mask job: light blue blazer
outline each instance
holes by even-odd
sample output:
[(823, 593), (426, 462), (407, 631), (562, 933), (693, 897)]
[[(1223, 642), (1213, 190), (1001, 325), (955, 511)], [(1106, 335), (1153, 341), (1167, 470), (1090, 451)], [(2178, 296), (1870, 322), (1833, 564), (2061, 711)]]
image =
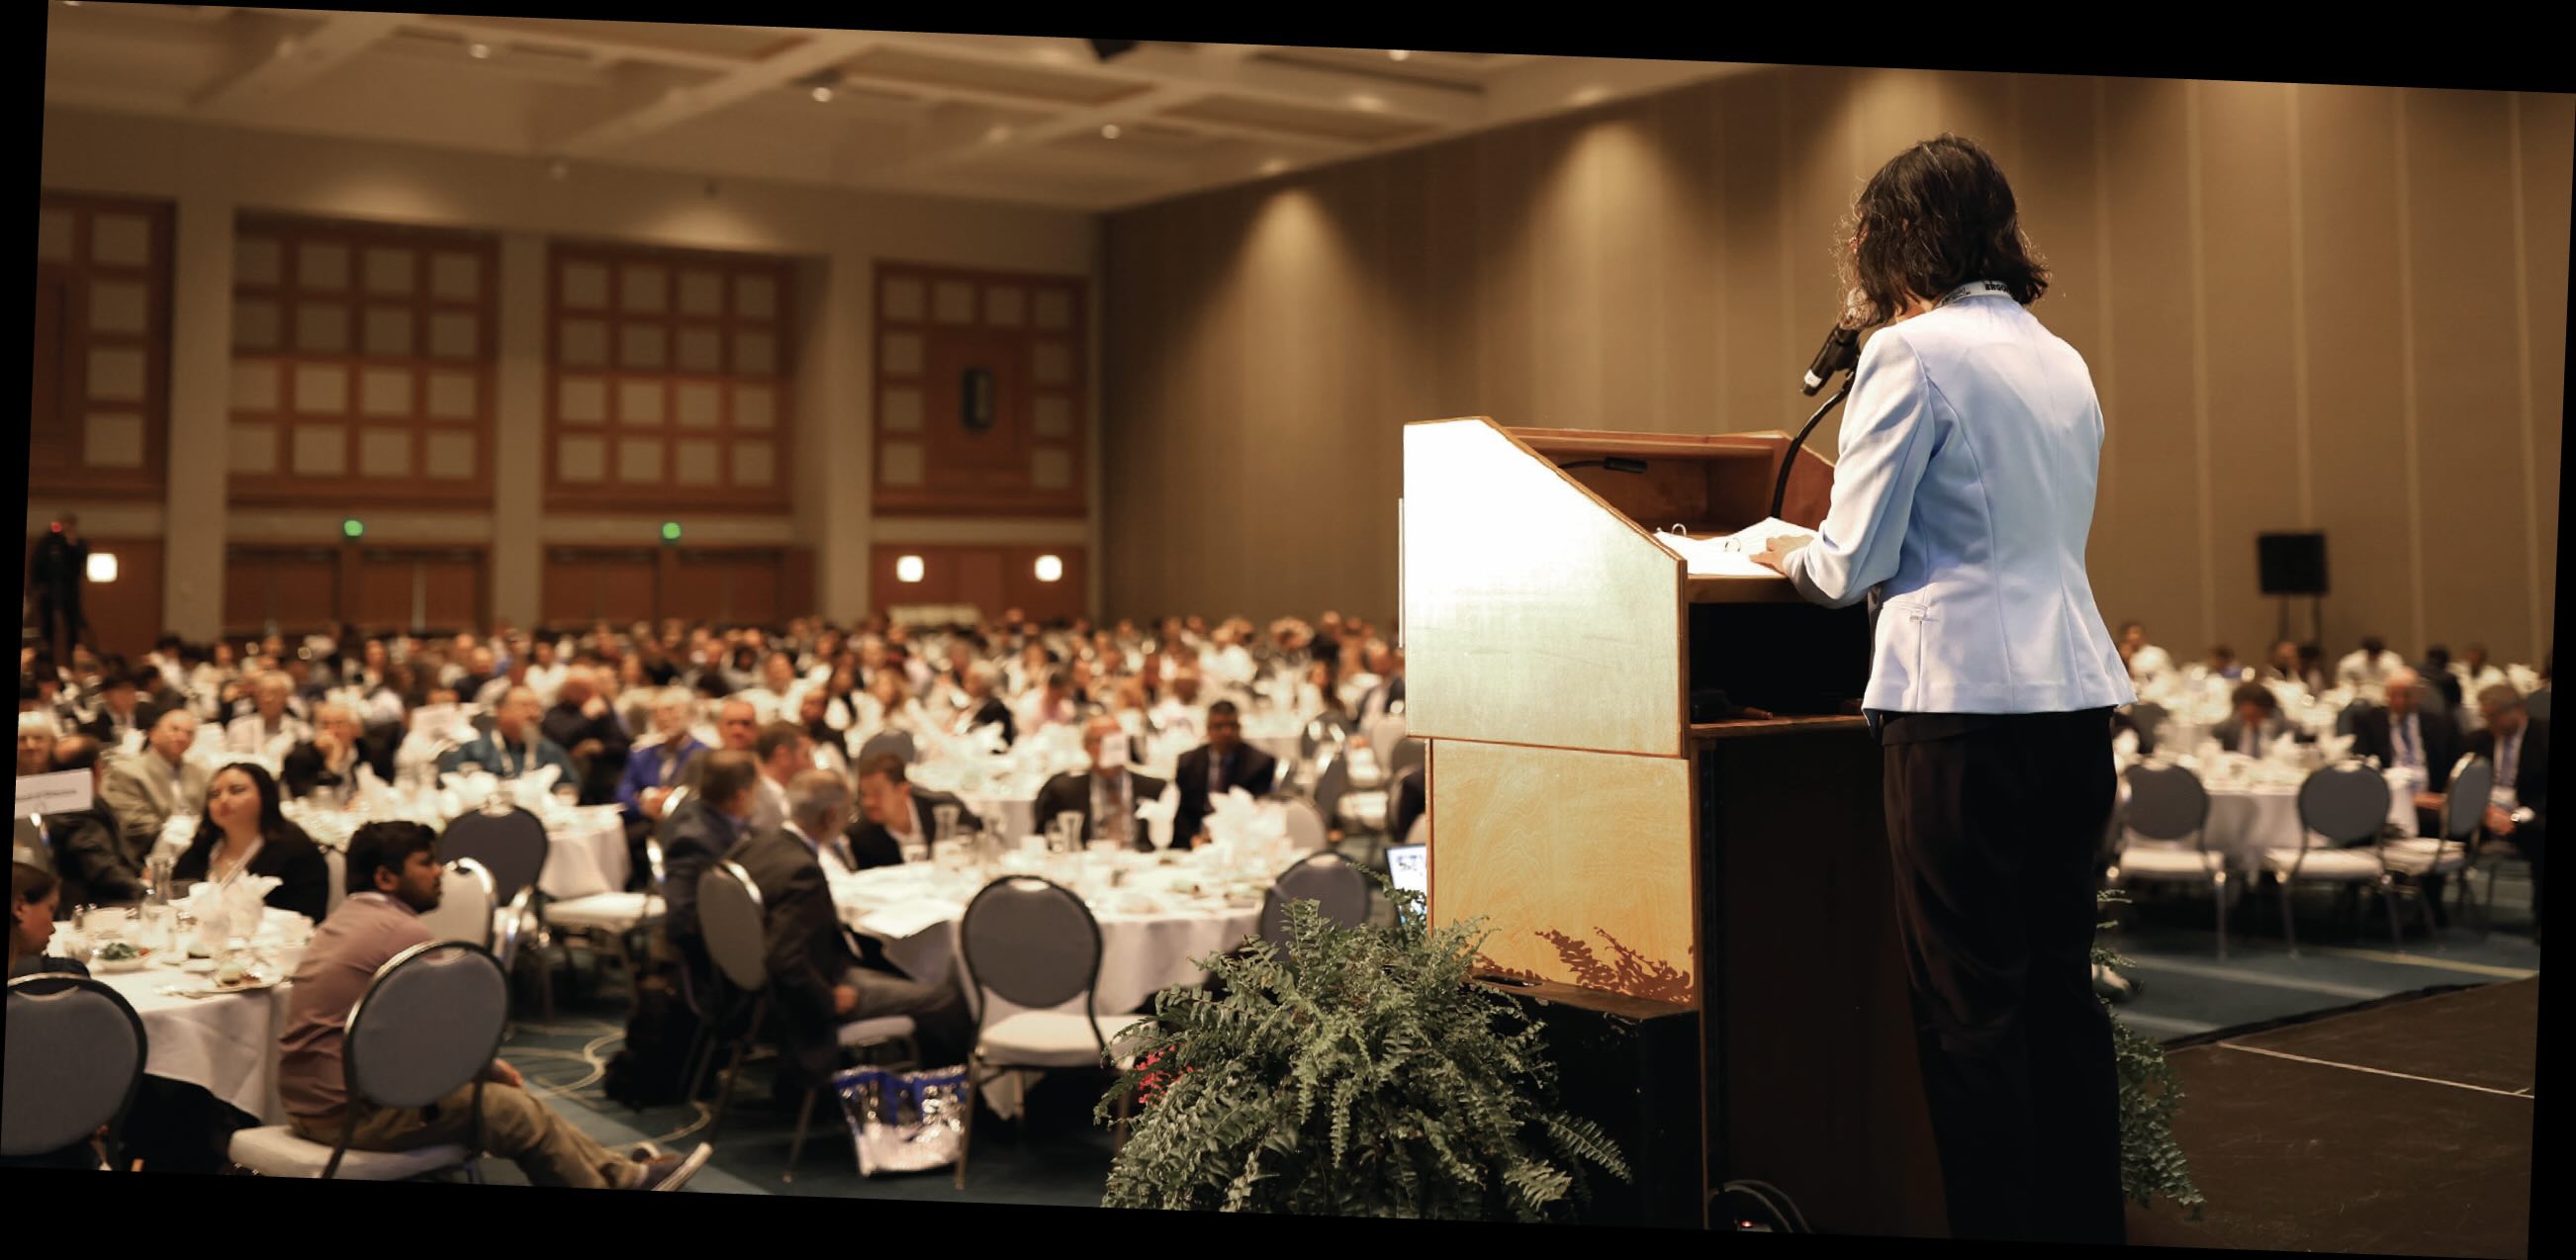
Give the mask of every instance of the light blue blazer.
[(1935, 310), (1881, 329), (1862, 348), (1842, 428), (1829, 512), (1816, 540), (1786, 556), (1784, 571), (1805, 598), (1837, 608), (1871, 597), (1875, 659), (1862, 705), (1877, 711), (1943, 713), (2065, 712), (2130, 704), (2136, 696), (2088, 585), (2085, 551), (2094, 508), (2104, 421), (2082, 357), (1998, 287), (1967, 285)]

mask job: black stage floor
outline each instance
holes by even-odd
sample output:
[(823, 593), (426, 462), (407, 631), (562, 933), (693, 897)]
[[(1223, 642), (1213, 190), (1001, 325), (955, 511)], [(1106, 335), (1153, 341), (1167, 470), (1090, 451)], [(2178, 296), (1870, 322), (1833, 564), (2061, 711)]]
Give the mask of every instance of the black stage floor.
[(2140, 1245), (2473, 1257), (2529, 1256), (2539, 979), (2384, 999), (2357, 1008), (2168, 1043), (2167, 1050), (2186, 1094), (2176, 1116), (2176, 1135), (2207, 1204), (2198, 1224), (2168, 1202), (2129, 1210), (2129, 1242)]

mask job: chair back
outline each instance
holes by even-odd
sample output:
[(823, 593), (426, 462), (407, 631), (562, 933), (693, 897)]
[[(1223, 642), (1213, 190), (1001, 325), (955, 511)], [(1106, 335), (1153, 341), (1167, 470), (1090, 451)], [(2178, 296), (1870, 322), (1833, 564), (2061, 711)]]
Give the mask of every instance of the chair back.
[(2474, 841), (2482, 828), (2494, 786), (2495, 770), (2493, 763), (2484, 757), (2473, 754), (2462, 758), (2452, 771), (2445, 800), (2443, 839), (2466, 842)]
[(1354, 789), (1348, 761), (1337, 758), (1322, 771), (1315, 788), (1315, 804), (1322, 813), (1328, 825), (1339, 819), (1342, 800)]
[(736, 863), (720, 860), (700, 875), (697, 910), (705, 948), (721, 973), (734, 987), (748, 993), (760, 990), (767, 982), (764, 911), (756, 885)]
[(419, 918), (438, 940), (465, 942), (489, 950), (494, 946), (494, 925), (499, 903), (491, 875), (473, 858), (458, 858), (448, 862), (442, 870), (440, 904)]
[(1389, 714), (1370, 723), (1366, 732), (1370, 745), (1382, 760), (1391, 760), (1395, 749), (1406, 738), (1407, 728), (1405, 719), (1399, 715)]
[(40, 1155), (84, 1142), (102, 1126), (120, 1122), (139, 1087), (148, 1057), (148, 1036), (138, 1015), (122, 995), (99, 980), (63, 973), (41, 973), (10, 980), (6, 999), (5, 1038), (5, 1094), (0, 1094), (0, 1156), (16, 1158)]
[(2524, 710), (2529, 718), (2545, 721), (2549, 719), (2551, 689), (2545, 686), (2526, 695), (2523, 704)]
[(1315, 900), (1324, 919), (1345, 926), (1362, 926), (1369, 914), (1369, 885), (1357, 867), (1338, 853), (1312, 853), (1281, 873), (1266, 894), (1259, 924), (1260, 937), (1284, 949), (1289, 941), (1286, 913), (1289, 903)]
[[(1052, 1009), (1079, 997), (1086, 998), (1086, 1013), (1097, 979), (1102, 950), (1099, 926), (1082, 899), (1062, 886), (1033, 875), (999, 878), (980, 891), (968, 906), (960, 922), (960, 948), (971, 987), (1030, 1010)], [(986, 1004), (978, 1000), (979, 1020)]]
[(420, 944), (402, 952), (381, 967), (349, 1014), (343, 1062), (350, 1096), (391, 1110), (425, 1107), (478, 1078), (497, 1056), (508, 1014), (508, 980), (498, 960), (483, 947), (465, 942), (447, 941)]
[(1316, 805), (1300, 797), (1287, 796), (1281, 799), (1288, 836), (1293, 846), (1300, 851), (1311, 852), (1323, 849), (1327, 842), (1329, 829), (1324, 817)]
[(2150, 701), (2140, 701), (2130, 706), (2129, 717), (2139, 735), (2139, 750), (2142, 755), (2153, 751), (2162, 730), (2169, 721), (2169, 714), (2162, 706)]
[(916, 763), (918, 759), (917, 745), (910, 733), (899, 731), (887, 731), (870, 738), (863, 744), (859, 760), (863, 762), (868, 758), (881, 754), (892, 754), (898, 756), (908, 765)]
[(2205, 826), (2210, 802), (2204, 787), (2194, 772), (2178, 765), (2144, 762), (2130, 766), (2124, 776), (2130, 789), (2125, 809), (2126, 830), (2152, 840), (2169, 841), (2197, 835), (2205, 848)]
[(2308, 846), (2305, 837), (2312, 833), (2340, 846), (2377, 836), (2387, 822), (2391, 797), (2385, 778), (2362, 763), (2347, 761), (2312, 772), (2299, 788), (2298, 807), (2303, 827), (2303, 849)]
[(667, 883), (664, 852), (660, 840), (648, 834), (645, 844), (645, 851), (649, 881), (646, 906), (667, 905)]
[(499, 815), (472, 809), (449, 822), (441, 837), (439, 852), (451, 859), (469, 857), (480, 863), (490, 875), (496, 902), (506, 904), (516, 899), (520, 892), (536, 884), (546, 861), (549, 843), (543, 823), (530, 812), (515, 807)]

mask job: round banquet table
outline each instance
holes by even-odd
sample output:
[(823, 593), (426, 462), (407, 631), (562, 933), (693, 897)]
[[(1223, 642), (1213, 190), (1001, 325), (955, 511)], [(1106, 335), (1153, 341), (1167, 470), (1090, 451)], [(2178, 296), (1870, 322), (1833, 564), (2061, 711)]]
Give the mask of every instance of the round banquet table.
[[(2267, 851), (2277, 849), (2295, 851), (2301, 847), (2305, 831), (2298, 809), (2299, 787), (2297, 781), (2203, 782), (2210, 803), (2205, 832), (2211, 849), (2222, 855), (2226, 869), (2248, 875), (2262, 872)], [(2416, 834), (2418, 822), (2413, 804), (2414, 788), (2401, 771), (2383, 771), (2391, 786), (2389, 820), (2409, 836)], [(2159, 847), (2159, 843), (2130, 834), (2129, 843), (2143, 847)], [(2178, 844), (2186, 848), (2192, 843), (2187, 838)], [(2321, 838), (2316, 847), (2330, 847)]]
[(290, 985), (193, 999), (167, 992), (173, 986), (202, 983), (208, 978), (156, 963), (131, 972), (93, 975), (129, 1001), (141, 1019), (149, 1042), (146, 1074), (200, 1087), (228, 1105), (272, 1125), (286, 1122), (277, 1092), (280, 1032), (286, 1017)]
[[(1170, 855), (1167, 863), (1143, 855), (1081, 856), (1048, 860), (1022, 853), (991, 875), (1039, 874), (1084, 891), (1101, 932), (1102, 954), (1092, 1013), (1110, 1015), (1139, 1010), (1166, 986), (1203, 984), (1208, 974), (1192, 960), (1229, 950), (1257, 931), (1265, 878), (1255, 881), (1193, 852)], [(966, 903), (986, 883), (982, 869), (951, 872), (918, 862), (831, 877), (834, 901), (845, 923), (883, 943), (888, 960), (916, 981), (933, 982), (948, 976), (966, 990), (970, 1006), (980, 999), (959, 961), (959, 930)], [(1017, 1111), (1019, 1084), (1007, 1078), (986, 1088), (986, 1103), (1005, 1118)], [(985, 1023), (995, 1022), (1023, 1009), (995, 997)], [(1113, 866), (1127, 873), (1127, 888), (1108, 889), (1104, 878)], [(1078, 998), (1057, 1009), (1079, 1015), (1084, 1007)], [(1181, 891), (1195, 883), (1204, 893)]]
[[(538, 885), (547, 896), (559, 900), (626, 890), (632, 863), (618, 806), (551, 807), (542, 815), (550, 844)], [(356, 812), (297, 805), (288, 816), (331, 855), (345, 854), (349, 836), (369, 819)], [(196, 820), (188, 819), (166, 828), (156, 851), (175, 857), (193, 840)], [(444, 829), (436, 810), (405, 806), (388, 815)], [(335, 909), (341, 892), (336, 868), (332, 904)]]

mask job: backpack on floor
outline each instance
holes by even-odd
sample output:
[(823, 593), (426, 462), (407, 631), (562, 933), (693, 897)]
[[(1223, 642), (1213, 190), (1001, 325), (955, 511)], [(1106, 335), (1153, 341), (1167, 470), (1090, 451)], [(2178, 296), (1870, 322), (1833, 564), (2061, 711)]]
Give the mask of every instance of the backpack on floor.
[(636, 1004), (628, 1022), (624, 1045), (605, 1067), (601, 1088), (607, 1097), (637, 1110), (681, 1101), (688, 1089), (689, 1058), (699, 1031), (699, 1022), (680, 992), (681, 979), (677, 967), (665, 967), (639, 978)]

